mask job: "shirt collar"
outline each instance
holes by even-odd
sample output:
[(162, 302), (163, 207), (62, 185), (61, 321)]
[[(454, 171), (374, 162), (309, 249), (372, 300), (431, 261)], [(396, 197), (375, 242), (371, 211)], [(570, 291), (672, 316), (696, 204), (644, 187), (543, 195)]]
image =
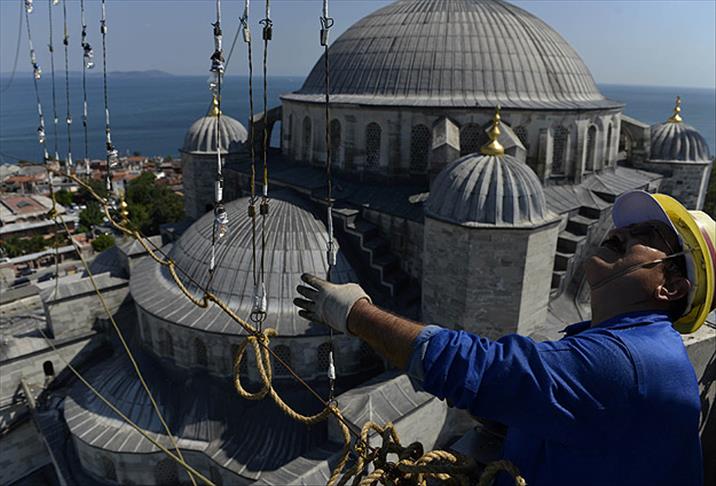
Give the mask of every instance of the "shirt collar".
[[(654, 322), (664, 321), (671, 322), (667, 314), (661, 311), (642, 311), (622, 314), (609, 319), (593, 327), (596, 329), (616, 329), (636, 326), (639, 325), (650, 324)], [(581, 333), (591, 327), (591, 321), (582, 321), (566, 327), (563, 331), (566, 337)]]

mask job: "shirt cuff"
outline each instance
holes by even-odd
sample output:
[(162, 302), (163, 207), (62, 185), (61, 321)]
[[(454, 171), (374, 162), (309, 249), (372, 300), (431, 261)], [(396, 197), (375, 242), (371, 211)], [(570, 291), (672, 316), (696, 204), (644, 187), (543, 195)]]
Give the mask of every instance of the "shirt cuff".
[(422, 385), (424, 378), (424, 371), (423, 362), (430, 338), (444, 329), (442, 327), (435, 325), (429, 325), (424, 327), (413, 343), (413, 350), (407, 371), (407, 373), (418, 385)]

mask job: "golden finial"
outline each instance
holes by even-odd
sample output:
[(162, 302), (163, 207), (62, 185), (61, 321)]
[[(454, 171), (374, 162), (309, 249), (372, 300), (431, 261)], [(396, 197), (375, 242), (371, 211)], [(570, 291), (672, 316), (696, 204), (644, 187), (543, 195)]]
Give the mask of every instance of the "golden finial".
[(680, 113), (681, 113), (681, 100), (680, 96), (677, 96), (675, 105), (674, 110), (672, 115), (667, 121), (667, 123), (682, 123), (683, 120)]
[(125, 200), (124, 194), (120, 194), (119, 199), (119, 212), (121, 220), (121, 223), (123, 226), (128, 224), (128, 215), (129, 217), (128, 205)]
[(217, 96), (213, 95), (212, 103), (212, 107), (210, 112), (210, 116), (218, 117), (222, 113), (219, 107), (219, 101)]
[(482, 155), (500, 156), (504, 156), (504, 147), (499, 143), (498, 139), (501, 133), (500, 126), (501, 123), (500, 108), (499, 104), (496, 108), (495, 114), (492, 120), (493, 124), (488, 131), (488, 135), (490, 140), (488, 143), (481, 147), (480, 151)]

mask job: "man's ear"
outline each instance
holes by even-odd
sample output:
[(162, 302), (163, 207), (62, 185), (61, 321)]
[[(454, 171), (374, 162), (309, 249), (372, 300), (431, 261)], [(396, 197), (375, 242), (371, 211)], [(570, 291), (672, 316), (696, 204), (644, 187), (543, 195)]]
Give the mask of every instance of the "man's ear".
[(678, 277), (673, 277), (655, 289), (655, 298), (660, 302), (671, 302), (679, 300), (684, 297), (687, 296), (691, 288), (691, 283), (686, 277), (676, 276)]

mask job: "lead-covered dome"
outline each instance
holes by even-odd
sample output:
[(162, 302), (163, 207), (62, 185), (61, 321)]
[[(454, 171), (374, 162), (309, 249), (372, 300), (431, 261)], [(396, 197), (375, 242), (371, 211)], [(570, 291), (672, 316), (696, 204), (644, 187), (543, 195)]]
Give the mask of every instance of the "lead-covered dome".
[(217, 147), (217, 129), (219, 130), (222, 153), (237, 152), (248, 138), (248, 133), (245, 127), (235, 119), (225, 115), (220, 116), (218, 125), (217, 118), (213, 113), (194, 122), (185, 135), (184, 143), (181, 150), (187, 153), (216, 153)]
[[(279, 336), (290, 336), (327, 333), (326, 326), (313, 324), (300, 317), (292, 299), (296, 298), (295, 289), (303, 272), (325, 277), (326, 271), (327, 230), (325, 225), (300, 196), (288, 190), (273, 191), (266, 230), (267, 239), (264, 264), (268, 303), (267, 326), (276, 328)], [(166, 321), (197, 329), (220, 333), (243, 334), (243, 330), (214, 305), (205, 310), (195, 307), (178, 289), (166, 267), (161, 267), (150, 259), (143, 259), (131, 273), (130, 287), (133, 298), (141, 309)], [(252, 308), (254, 291), (252, 264), (253, 253), (251, 223), (247, 211), (249, 198), (242, 198), (224, 205), (229, 219), (229, 232), (216, 246), (216, 269), (210, 285), (210, 290), (239, 314), (243, 318), (248, 319)], [(170, 249), (169, 255), (180, 269), (179, 276), (188, 289), (198, 297), (203, 295), (196, 282), (203, 286), (210, 282), (208, 273), (211, 251), (213, 213), (209, 212), (193, 224)], [(339, 250), (332, 276), (333, 282), (340, 283), (358, 280), (343, 252)], [(257, 270), (260, 270), (261, 229), (258, 225), (257, 248)]]
[(651, 131), (651, 160), (677, 161), (690, 162), (702, 162), (710, 160), (709, 148), (703, 136), (693, 127), (682, 122), (667, 122), (652, 126)]
[[(598, 90), (588, 68), (574, 49), (555, 31), (534, 15), (501, 0), (400, 0), (360, 20), (343, 33), (330, 47), (330, 81), (332, 101), (337, 102), (386, 105), (459, 107), (492, 106), (499, 104), (507, 108), (579, 109), (617, 107), (622, 105), (606, 99)], [(324, 90), (324, 61), (322, 57), (316, 64), (300, 90), (283, 98), (289, 100), (321, 102)]]
[(500, 156), (492, 155), (470, 154), (455, 161), (444, 169), (436, 179), (425, 206), (426, 215), (452, 223), (468, 226), (492, 226), (529, 227), (547, 222), (553, 215), (548, 211), (542, 186), (535, 173), (525, 164), (508, 155)]

